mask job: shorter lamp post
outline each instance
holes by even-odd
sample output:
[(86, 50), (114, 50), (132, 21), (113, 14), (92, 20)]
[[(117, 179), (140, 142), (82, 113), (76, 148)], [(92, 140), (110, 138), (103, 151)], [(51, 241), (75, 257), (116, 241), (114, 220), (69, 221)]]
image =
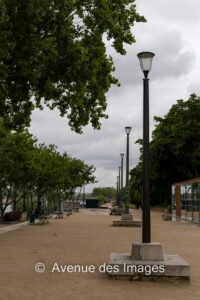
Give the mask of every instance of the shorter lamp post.
[(85, 183), (83, 186), (83, 205), (85, 205)]
[(125, 127), (125, 129), (127, 136), (127, 140), (126, 157), (126, 193), (125, 210), (125, 214), (128, 214), (129, 212), (129, 135), (131, 131), (131, 127)]
[(123, 185), (123, 162), (124, 154), (122, 153), (120, 154), (121, 160), (121, 207), (123, 207), (123, 197), (122, 193)]
[(141, 69), (144, 74), (143, 85), (143, 218), (142, 235), (142, 239), (143, 243), (150, 243), (151, 241), (150, 215), (150, 174), (149, 151), (149, 83), (148, 74), (151, 69), (152, 62), (153, 56), (154, 58), (154, 53), (150, 52), (142, 52), (137, 55), (139, 59)]
[(119, 169), (119, 174), (118, 178), (119, 178), (118, 182), (119, 196), (119, 208), (121, 204), (121, 185), (120, 187), (121, 183), (120, 185), (121, 177), (121, 167), (117, 168)]
[(118, 181), (118, 176), (117, 176), (116, 189), (117, 187), (116, 192), (116, 203), (118, 207), (119, 204), (119, 194)]

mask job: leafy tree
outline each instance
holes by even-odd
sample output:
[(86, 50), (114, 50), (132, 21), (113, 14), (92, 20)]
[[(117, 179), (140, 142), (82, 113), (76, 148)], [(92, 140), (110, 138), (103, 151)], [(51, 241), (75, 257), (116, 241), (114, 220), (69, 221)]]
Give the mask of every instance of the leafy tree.
[(189, 101), (178, 100), (176, 104), (172, 106), (167, 115), (162, 118), (154, 117), (157, 124), (152, 136), (151, 149), (151, 169), (152, 191), (152, 198), (155, 203), (170, 203), (171, 199), (171, 183), (189, 179), (200, 176), (200, 121), (199, 117), (200, 111), (200, 98), (193, 93), (188, 100)]
[[(200, 107), (200, 97), (198, 97), (193, 93), (187, 101), (179, 100), (178, 99), (177, 104), (173, 105), (167, 114), (163, 118), (159, 117), (154, 118), (157, 123), (152, 135), (152, 140), (150, 144), (150, 156), (151, 196), (151, 205), (165, 205), (171, 203), (171, 183), (178, 182), (196, 177), (200, 177)], [(141, 155), (139, 164), (135, 168), (131, 170), (131, 182), (134, 201), (138, 201), (136, 194), (141, 196), (142, 178), (142, 155)]]
[(99, 118), (105, 117), (106, 101), (105, 95), (111, 85), (119, 82), (111, 75), (114, 69), (112, 58), (106, 54), (104, 37), (114, 42), (112, 44), (116, 51), (123, 55), (125, 54), (123, 43), (133, 44), (135, 40), (130, 28), (136, 22), (144, 22), (145, 18), (139, 15), (136, 11), (135, 0), (95, 0), (91, 1), (87, 0), (19, 0), (0, 0), (0, 7), (0, 97), (1, 101), (0, 110), (0, 115), (8, 127), (14, 127), (18, 129), (29, 124), (31, 112), (34, 106), (41, 107), (45, 104), (52, 109), (57, 108), (62, 116), (68, 116), (69, 124), (73, 130), (80, 133), (82, 128), (90, 122), (94, 128), (100, 128)]
[(138, 209), (142, 204), (142, 163), (140, 162), (137, 166), (130, 171), (130, 182), (129, 186), (130, 192), (129, 196), (130, 198), (130, 203), (134, 203)]
[(92, 183), (95, 181), (94, 171), (95, 171), (94, 167), (86, 164), (82, 161), (78, 159), (70, 157), (67, 153), (61, 154), (58, 152), (56, 146), (54, 145), (37, 144), (37, 140), (27, 131), (21, 132), (16, 132), (5, 129), (1, 120), (0, 121), (0, 205), (0, 215), (3, 216), (6, 208), (11, 203), (15, 211), (17, 207), (22, 206), (24, 211), (26, 210), (29, 203), (31, 204), (29, 208), (33, 206), (35, 200), (40, 200), (45, 197), (51, 207), (60, 207), (63, 200), (67, 199), (70, 195), (77, 187), (81, 187), (85, 184)]
[(100, 197), (100, 198), (105, 200), (106, 198), (110, 199), (116, 196), (116, 189), (112, 187), (102, 187), (104, 188), (98, 187), (100, 188), (94, 188), (92, 192), (92, 196), (96, 197)]
[[(19, 133), (11, 133), (10, 131), (6, 131), (1, 124), (1, 129), (5, 131), (3, 135), (1, 130), (0, 149), (0, 202), (1, 214), (3, 214), (9, 201), (11, 197), (15, 211), (17, 202), (18, 202), (23, 198), (25, 202), (25, 198), (27, 191), (27, 185), (32, 175), (32, 154), (34, 150), (34, 144), (36, 140), (27, 132)], [(2, 197), (6, 195), (6, 204), (3, 208)]]

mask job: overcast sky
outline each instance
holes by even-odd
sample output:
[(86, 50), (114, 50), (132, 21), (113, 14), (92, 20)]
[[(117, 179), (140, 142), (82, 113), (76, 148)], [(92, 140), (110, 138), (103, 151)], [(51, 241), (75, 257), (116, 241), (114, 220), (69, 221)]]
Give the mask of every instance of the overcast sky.
[(200, 96), (200, 40), (199, 36), (200, 28), (200, 0), (136, 0), (137, 11), (147, 19), (147, 23), (138, 23), (132, 28), (137, 42), (131, 46), (126, 46), (127, 53), (124, 57), (119, 55), (108, 45), (108, 53), (112, 54), (116, 68), (115, 76), (119, 79), (122, 87), (112, 87), (107, 95), (108, 106), (107, 111), (110, 119), (102, 120), (102, 127), (100, 131), (93, 130), (91, 126), (85, 127), (81, 136), (70, 130), (66, 119), (60, 117), (58, 111), (45, 109), (43, 111), (35, 110), (32, 115), (32, 121), (30, 131), (42, 142), (56, 144), (60, 152), (66, 151), (73, 157), (79, 158), (96, 167), (96, 176), (98, 183), (86, 186), (86, 192), (91, 192), (94, 187), (116, 186), (116, 178), (120, 161), (120, 153), (126, 153), (126, 141), (125, 126), (132, 126), (130, 137), (130, 168), (136, 166), (139, 156), (139, 147), (134, 143), (137, 139), (142, 137), (142, 102), (143, 92), (142, 83), (143, 75), (140, 69), (137, 54), (142, 51), (151, 51), (155, 53), (152, 69), (149, 75), (150, 81), (150, 127), (151, 133), (154, 127), (153, 117), (165, 115), (173, 104), (179, 99), (187, 100), (192, 92)]

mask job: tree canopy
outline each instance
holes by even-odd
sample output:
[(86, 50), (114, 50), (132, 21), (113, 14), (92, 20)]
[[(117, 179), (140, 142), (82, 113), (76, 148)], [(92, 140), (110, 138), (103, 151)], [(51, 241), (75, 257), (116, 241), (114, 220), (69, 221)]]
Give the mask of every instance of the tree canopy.
[[(65, 200), (72, 195), (77, 187), (81, 187), (86, 184), (95, 182), (94, 167), (86, 164), (80, 159), (70, 157), (67, 153), (59, 153), (55, 145), (38, 144), (36, 139), (27, 131), (21, 132), (15, 132), (4, 128), (2, 122), (0, 122), (0, 200), (0, 215), (3, 215), (7, 206), (12, 203), (14, 210), (16, 209), (17, 203), (28, 198), (40, 200), (43, 197), (48, 195), (48, 203), (54, 198), (54, 203), (60, 204), (62, 200)], [(3, 197), (5, 202), (3, 204)]]
[(80, 133), (83, 126), (91, 123), (95, 129), (101, 128), (99, 118), (106, 117), (106, 93), (112, 84), (119, 83), (112, 75), (114, 68), (112, 58), (106, 54), (105, 37), (112, 40), (114, 49), (121, 54), (125, 54), (123, 43), (133, 44), (135, 40), (130, 28), (136, 22), (144, 22), (145, 18), (136, 12), (135, 0), (58, 0), (12, 0), (0, 0), (0, 6), (0, 98), (1, 102), (0, 109), (0, 115), (4, 120), (7, 127), (20, 128), (29, 124), (31, 111), (35, 106), (41, 108), (44, 104), (52, 109), (57, 108), (62, 116), (67, 116), (72, 129)]
[(99, 197), (104, 200), (106, 200), (106, 198), (111, 199), (116, 196), (116, 189), (112, 187), (97, 187), (99, 188), (94, 188), (92, 192), (92, 196), (94, 196), (98, 198)]
[[(152, 140), (150, 144), (150, 165), (151, 187), (151, 201), (152, 205), (159, 205), (166, 204), (171, 202), (171, 184), (177, 182), (197, 177), (200, 177), (200, 107), (200, 97), (194, 94), (193, 93), (187, 101), (179, 100), (173, 105), (169, 111), (163, 118), (159, 117), (155, 117), (156, 125), (155, 129), (152, 134)], [(137, 199), (136, 194), (142, 198), (141, 194), (142, 192), (142, 153), (137, 168), (131, 169), (131, 182), (133, 198)]]

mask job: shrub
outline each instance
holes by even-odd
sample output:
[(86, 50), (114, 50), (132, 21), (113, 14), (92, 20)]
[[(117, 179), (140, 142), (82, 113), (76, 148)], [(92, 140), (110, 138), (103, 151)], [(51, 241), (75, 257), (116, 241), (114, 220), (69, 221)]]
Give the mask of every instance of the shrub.
[(5, 215), (3, 217), (3, 221), (5, 222), (16, 221), (20, 219), (22, 215), (22, 212), (20, 211), (10, 211), (12, 212), (5, 213)]

